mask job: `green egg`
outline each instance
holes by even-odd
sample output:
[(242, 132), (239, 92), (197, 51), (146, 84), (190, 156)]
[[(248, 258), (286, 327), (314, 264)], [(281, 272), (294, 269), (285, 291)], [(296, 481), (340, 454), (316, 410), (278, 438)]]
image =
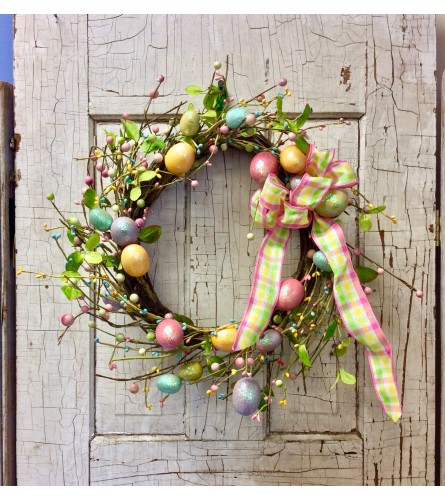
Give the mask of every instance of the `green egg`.
[(178, 376), (183, 380), (189, 382), (195, 381), (200, 379), (203, 373), (203, 369), (200, 363), (191, 361), (185, 364), (180, 368), (178, 372)]
[(180, 131), (184, 136), (188, 137), (192, 137), (198, 133), (200, 126), (198, 114), (193, 110), (188, 110), (182, 115), (179, 126)]

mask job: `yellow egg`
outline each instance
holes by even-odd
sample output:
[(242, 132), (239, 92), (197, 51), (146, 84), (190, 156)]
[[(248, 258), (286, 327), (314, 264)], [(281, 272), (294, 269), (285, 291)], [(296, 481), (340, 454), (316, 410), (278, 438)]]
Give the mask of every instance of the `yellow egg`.
[(232, 346), (235, 340), (236, 335), (237, 331), (233, 325), (223, 329), (216, 332), (216, 336), (212, 336), (211, 339), (212, 344), (215, 349), (225, 352), (232, 352)]
[(284, 170), (290, 173), (295, 174), (299, 174), (304, 172), (306, 163), (306, 156), (295, 144), (291, 144), (283, 149), (280, 154), (280, 162)]
[(187, 143), (183, 142), (180, 142), (171, 147), (167, 153), (165, 157), (165, 166), (168, 171), (174, 175), (181, 176), (187, 173), (191, 168), (193, 164), (195, 157), (195, 151), (193, 147)]
[(131, 276), (136, 277), (142, 276), (148, 272), (150, 263), (149, 257), (145, 249), (141, 245), (137, 244), (131, 244), (122, 249), (121, 259), (121, 263), (123, 268), (125, 272)]
[(192, 110), (188, 110), (183, 114), (181, 118), (179, 127), (181, 133), (185, 136), (189, 137), (193, 137), (198, 131), (200, 127), (199, 120), (199, 116), (196, 111)]

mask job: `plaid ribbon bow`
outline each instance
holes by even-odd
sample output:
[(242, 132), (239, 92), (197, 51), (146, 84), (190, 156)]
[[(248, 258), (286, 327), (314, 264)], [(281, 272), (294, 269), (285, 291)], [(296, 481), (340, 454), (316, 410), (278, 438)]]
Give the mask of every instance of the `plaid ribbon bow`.
[(393, 368), (391, 347), (374, 314), (353, 267), (342, 230), (333, 219), (318, 216), (314, 211), (329, 189), (351, 187), (357, 184), (357, 179), (350, 165), (342, 161), (333, 161), (335, 150), (320, 152), (310, 145), (306, 165), (306, 172), (296, 188), (289, 191), (275, 175), (269, 175), (263, 188), (255, 192), (250, 203), (252, 218), (268, 230), (262, 241), (257, 257), (249, 299), (233, 345), (233, 350), (243, 349), (255, 343), (260, 333), (268, 326), (276, 304), (281, 284), (282, 265), (291, 229), (305, 228), (312, 223), (312, 238), (326, 257), (334, 275), (333, 293), (340, 316), (350, 335), (365, 346), (377, 396), (385, 412), (395, 422), (401, 417), (401, 408)]

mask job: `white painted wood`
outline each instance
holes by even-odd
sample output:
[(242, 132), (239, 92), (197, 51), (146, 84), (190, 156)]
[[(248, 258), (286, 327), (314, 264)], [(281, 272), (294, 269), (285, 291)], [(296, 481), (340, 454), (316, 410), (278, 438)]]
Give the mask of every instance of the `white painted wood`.
[[(231, 91), (235, 97), (248, 97), (285, 74), (294, 97), (284, 100), (289, 111), (298, 111), (308, 100), (319, 116), (360, 118), (347, 127), (313, 133), (318, 147), (339, 147), (341, 157), (357, 163), (362, 191), (376, 203), (386, 203), (401, 221), (396, 229), (383, 219), (380, 228), (386, 232), (383, 252), (377, 230), (368, 234), (363, 243), (365, 251), (426, 292), (422, 301), (413, 298), (388, 275), (375, 284), (377, 291), (372, 300), (393, 347), (406, 410), (400, 425), (387, 422), (376, 401), (362, 348), (352, 349), (344, 367), (358, 376), (359, 388), (340, 388), (329, 395), (321, 375), (333, 373), (329, 358), (315, 370), (315, 380), (307, 381), (307, 395), (297, 397), (284, 412), (278, 407), (259, 423), (238, 417), (221, 401), (205, 396), (205, 385), (189, 387), (183, 395), (169, 398), (162, 419), (155, 403), (150, 413), (120, 385), (90, 378), (89, 361), (93, 348), (84, 324), (58, 347), (55, 341), (59, 315), (68, 307), (55, 286), (40, 289), (37, 282), (22, 274), (17, 294), (22, 313), (18, 320), (19, 351), (18, 474), (20, 484), (190, 484), (432, 484), (434, 477), (434, 304), (433, 212), (434, 194), (434, 17), (424, 16), (93, 16), (18, 16), (16, 50), (18, 130), (27, 141), (17, 163), (24, 168), (18, 192), (17, 235), (21, 242), (18, 264), (47, 272), (61, 261), (40, 224), (52, 216), (43, 194), (53, 189), (72, 211), (73, 186), (80, 185), (85, 172), (70, 159), (88, 148), (87, 111), (92, 115), (91, 132), (96, 122), (117, 119), (123, 111), (139, 117), (147, 91), (160, 72), (166, 75), (165, 98), (155, 101), (154, 111), (161, 114), (179, 100), (186, 84), (207, 82), (213, 61), (229, 55)], [(166, 304), (181, 308), (199, 322), (220, 322), (241, 314), (255, 252), (247, 256), (245, 235), (249, 222), (245, 208), (252, 187), (246, 174), (247, 156), (233, 152), (215, 157), (213, 168), (199, 174), (200, 187), (192, 192), (189, 186), (162, 195), (152, 219), (159, 217), (166, 229), (157, 247), (163, 262), (152, 253), (157, 286)], [(105, 353), (97, 350), (97, 371), (107, 372)], [(91, 443), (91, 471), (87, 467), (89, 433), (96, 433)], [(297, 244), (289, 253), (288, 270), (298, 255)], [(178, 290), (172, 277), (184, 265)], [(24, 79), (33, 66), (34, 82)], [(90, 406), (88, 390), (95, 399), (95, 410)], [(88, 108), (86, 77), (89, 60)], [(177, 217), (183, 206), (184, 219)], [(86, 56), (87, 27), (89, 51)]]
[[(440, 454), (442, 459), (441, 461), (440, 478), (440, 485), (445, 485), (445, 462), (442, 457), (445, 457), (445, 441), (443, 438), (445, 430), (445, 365), (442, 361), (440, 369), (441, 377), (441, 420), (439, 424), (441, 431), (441, 445)], [(445, 78), (442, 74), (442, 93), (441, 124), (441, 163), (442, 167), (441, 172), (441, 204), (443, 204), (443, 200), (445, 200), (445, 185), (443, 181), (443, 174), (445, 162)], [(438, 242), (441, 247), (441, 267), (440, 269), (441, 277), (444, 276), (445, 268), (445, 259), (443, 255), (444, 249), (443, 240), (439, 232), (439, 240)], [(441, 360), (445, 360), (445, 337), (444, 330), (442, 327), (440, 332), (441, 338)], [(441, 326), (445, 324), (445, 309), (441, 306), (440, 313)], [(441, 278), (441, 294), (443, 297), (443, 292), (445, 285), (443, 278)]]

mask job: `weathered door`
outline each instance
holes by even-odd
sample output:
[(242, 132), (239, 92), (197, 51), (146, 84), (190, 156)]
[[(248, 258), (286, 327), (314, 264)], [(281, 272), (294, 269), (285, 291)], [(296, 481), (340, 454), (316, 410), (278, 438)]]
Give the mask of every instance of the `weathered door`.
[[(131, 396), (123, 385), (94, 375), (108, 374), (103, 351), (94, 352), (92, 334), (83, 322), (57, 346), (58, 319), (68, 307), (55, 282), (43, 283), (21, 274), (17, 290), (18, 415), (17, 474), (19, 484), (166, 485), (172, 484), (206, 485), (305, 484), (348, 485), (433, 484), (435, 467), (434, 241), (435, 237), (435, 16), (310, 16), (288, 15), (215, 16), (17, 15), (15, 41), (16, 131), (22, 138), (17, 158), (17, 264), (32, 270), (55, 273), (63, 264), (42, 223), (58, 224), (44, 196), (53, 190), (66, 211), (73, 212), (86, 167), (72, 158), (86, 154), (95, 136), (126, 112), (135, 120), (141, 116), (147, 93), (159, 73), (166, 75), (162, 98), (155, 102), (154, 113), (163, 112), (175, 105), (188, 84), (207, 84), (214, 60), (230, 58), (229, 83), (233, 96), (245, 98), (257, 93), (284, 75), (294, 95), (286, 100), (287, 112), (297, 112), (309, 101), (317, 121), (343, 117), (352, 125), (315, 130), (311, 138), (319, 148), (337, 147), (339, 156), (356, 166), (364, 195), (388, 206), (399, 219), (397, 227), (385, 220), (359, 243), (369, 256), (426, 293), (420, 301), (388, 273), (378, 282), (372, 302), (392, 346), (405, 415), (397, 425), (385, 419), (375, 396), (362, 347), (351, 350), (344, 364), (359, 380), (357, 388), (340, 386), (329, 392), (336, 366), (326, 355), (306, 383), (296, 382), (286, 410), (276, 405), (261, 423), (236, 415), (230, 405), (206, 396), (204, 386), (192, 387), (176, 398), (170, 398), (162, 411), (153, 395), (153, 410), (147, 412), (139, 396)], [(236, 151), (217, 156), (211, 169), (199, 174), (200, 187), (192, 192), (188, 184), (164, 193), (151, 217), (160, 219), (165, 230), (153, 258), (152, 273), (164, 303), (204, 324), (216, 324), (241, 316), (248, 293), (256, 247), (247, 250), (248, 215), (247, 202), (253, 186), (248, 173), (249, 157)], [(288, 254), (288, 271), (300, 256), (296, 242)]]

